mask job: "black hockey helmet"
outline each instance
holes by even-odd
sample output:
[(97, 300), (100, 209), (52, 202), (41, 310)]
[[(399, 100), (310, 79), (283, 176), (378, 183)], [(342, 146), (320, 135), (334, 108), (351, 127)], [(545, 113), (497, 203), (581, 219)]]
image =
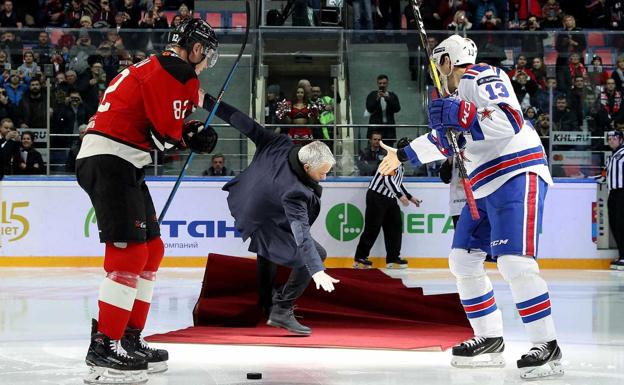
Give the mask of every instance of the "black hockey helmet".
[(212, 27), (204, 20), (198, 18), (194, 18), (183, 22), (180, 24), (169, 33), (168, 43), (180, 46), (188, 52), (190, 52), (194, 44), (199, 43), (203, 45), (203, 54), (209, 57), (209, 67), (215, 66), (218, 56), (217, 52), (218, 42), (216, 35)]

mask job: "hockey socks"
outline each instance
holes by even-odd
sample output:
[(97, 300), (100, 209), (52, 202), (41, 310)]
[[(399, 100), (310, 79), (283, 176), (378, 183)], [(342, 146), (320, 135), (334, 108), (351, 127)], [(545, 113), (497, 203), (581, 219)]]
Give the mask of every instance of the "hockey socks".
[(121, 244), (106, 243), (104, 267), (108, 274), (100, 286), (98, 302), (99, 309), (98, 326), (98, 331), (104, 334), (113, 340), (119, 340), (123, 335), (131, 314), (138, 290), (139, 274), (142, 270), (147, 260), (147, 246), (143, 243)]
[(137, 294), (131, 309), (131, 314), (129, 319), (128, 326), (134, 329), (143, 330), (149, 312), (154, 286), (154, 281), (156, 276), (156, 272), (142, 272), (138, 279), (137, 286)]
[(553, 319), (551, 313), (551, 306), (547, 284), (539, 274), (539, 268), (536, 261), (532, 257), (505, 255), (498, 258), (498, 267), (503, 277), (510, 285), (512, 296), (526, 329), (530, 341), (535, 344), (556, 340), (556, 334)]
[(457, 285), (462, 305), (469, 321), (473, 329), (475, 336), (486, 337), (501, 337), (503, 333), (502, 316), (501, 312), (497, 307), (491, 282), (487, 274), (480, 277), (462, 278), (457, 278)]
[(98, 302), (99, 309), (98, 326), (98, 331), (104, 334), (114, 340), (119, 340), (122, 336), (128, 322), (137, 291), (136, 287), (137, 275), (125, 272), (113, 272), (108, 274), (101, 284)]
[(485, 271), (483, 263), (486, 257), (486, 253), (479, 251), (468, 252), (467, 250), (459, 249), (453, 249), (450, 254), (449, 259), (449, 265), (451, 272), (455, 275), (457, 284), (458, 291), (464, 310), (476, 336), (485, 337), (501, 337), (503, 332), (502, 321), (502, 315), (500, 311), (497, 307), (491, 282)]
[(149, 311), (152, 299), (155, 281), (156, 277), (156, 273), (164, 256), (164, 244), (159, 236), (151, 239), (146, 243), (148, 254), (148, 259), (143, 271), (138, 278), (137, 287), (137, 294), (132, 309), (131, 315), (128, 324), (129, 327), (134, 329), (143, 330), (145, 326), (146, 321)]

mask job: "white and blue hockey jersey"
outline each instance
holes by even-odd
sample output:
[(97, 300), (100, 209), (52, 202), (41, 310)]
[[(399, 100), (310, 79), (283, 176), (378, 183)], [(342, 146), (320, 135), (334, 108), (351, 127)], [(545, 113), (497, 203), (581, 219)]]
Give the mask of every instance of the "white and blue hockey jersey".
[[(524, 121), (520, 106), (508, 76), (501, 69), (481, 63), (468, 67), (460, 81), (455, 95), (451, 96), (473, 103), (477, 110), (476, 122), (469, 132), (463, 132), (466, 142), (464, 152), (465, 164), (475, 198), (482, 198), (492, 193), (513, 176), (528, 171), (536, 173), (549, 185), (553, 183), (548, 168), (544, 150), (537, 132), (528, 121)], [(413, 151), (407, 151), (411, 161), (416, 165), (446, 159), (437, 147), (431, 133), (418, 137), (409, 145)]]

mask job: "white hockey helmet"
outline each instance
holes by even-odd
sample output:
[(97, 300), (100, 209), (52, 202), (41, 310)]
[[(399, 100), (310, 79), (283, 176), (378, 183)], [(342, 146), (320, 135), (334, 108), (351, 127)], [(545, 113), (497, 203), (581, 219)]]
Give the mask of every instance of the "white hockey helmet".
[(440, 66), (443, 56), (448, 55), (451, 62), (451, 67), (466, 64), (476, 64), (477, 48), (475, 44), (471, 39), (462, 37), (458, 35), (453, 35), (443, 41), (434, 48), (432, 55), (434, 61), (436, 65)]

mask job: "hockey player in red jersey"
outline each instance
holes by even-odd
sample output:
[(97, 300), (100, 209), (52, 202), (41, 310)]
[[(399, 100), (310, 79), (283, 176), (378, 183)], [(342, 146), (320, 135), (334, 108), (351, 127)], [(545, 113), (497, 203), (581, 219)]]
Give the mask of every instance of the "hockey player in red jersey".
[(199, 153), (211, 151), (217, 141), (215, 131), (196, 121), (185, 123), (184, 119), (200, 101), (198, 74), (216, 63), (218, 42), (214, 32), (208, 23), (199, 19), (192, 19), (180, 25), (170, 33), (168, 49), (161, 54), (152, 56), (123, 70), (110, 83), (104, 94), (96, 113), (91, 119), (76, 162), (77, 181), (88, 194), (95, 209), (101, 242), (105, 244), (104, 268), (107, 274), (100, 287), (98, 300), (99, 314), (98, 320), (93, 320), (91, 342), (85, 360), (91, 371), (85, 381), (89, 384), (113, 383), (118, 384), (147, 382), (147, 373), (166, 371), (168, 355), (166, 350), (150, 348), (141, 337), (150, 306), (156, 274), (165, 252), (156, 213), (149, 191), (144, 180), (144, 167), (151, 164), (150, 151), (155, 148), (161, 151), (175, 147), (188, 148)]

